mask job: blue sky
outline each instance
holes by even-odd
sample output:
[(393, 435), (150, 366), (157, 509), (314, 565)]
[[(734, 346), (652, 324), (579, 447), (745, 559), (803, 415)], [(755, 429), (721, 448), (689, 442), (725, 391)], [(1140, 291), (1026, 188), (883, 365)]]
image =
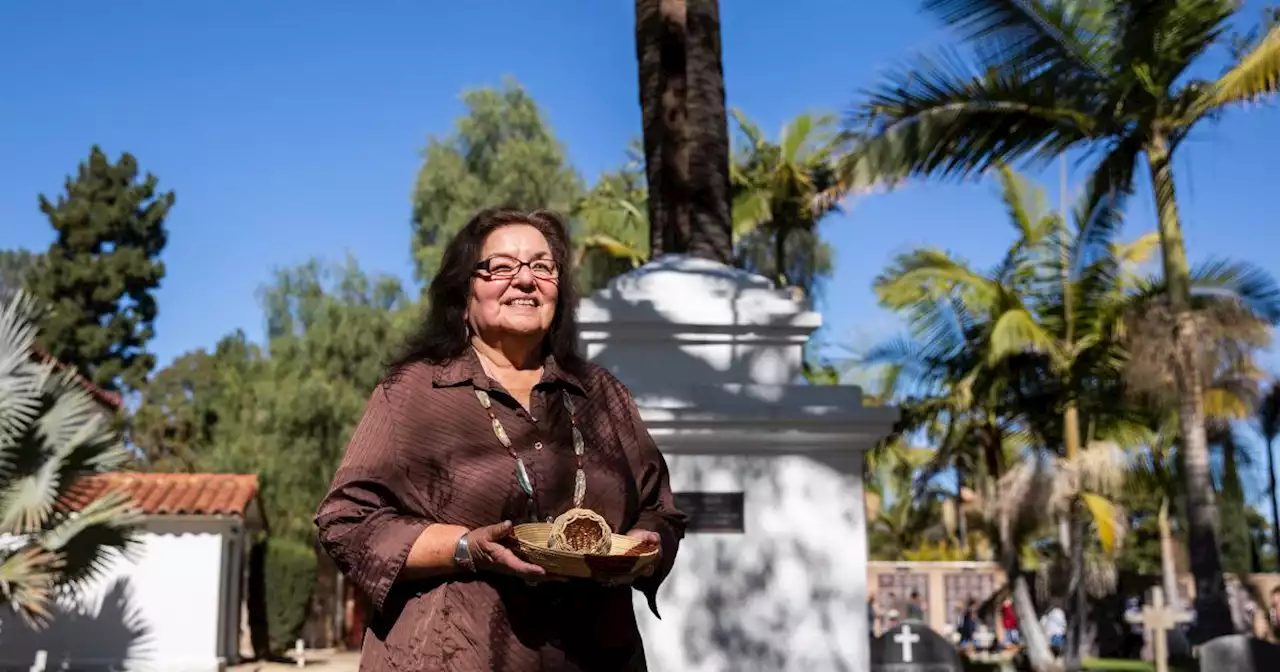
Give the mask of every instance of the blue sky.
[[(156, 348), (162, 363), (240, 327), (256, 338), (264, 325), (255, 292), (275, 268), (317, 257), (338, 261), (349, 251), (367, 269), (409, 278), (409, 193), (429, 134), (445, 134), (460, 113), (463, 88), (499, 84), (504, 74), (516, 77), (542, 105), (580, 172), (588, 178), (621, 162), (627, 142), (640, 131), (632, 3), (619, 0), (567, 0), (560, 2), (429, 3), (392, 0), (364, 3), (289, 0), (186, 3), (135, 0), (129, 3), (0, 3), (0, 156), (0, 247), (47, 247), (52, 233), (36, 207), (37, 193), (54, 196), (95, 142), (113, 157), (128, 150), (178, 196), (171, 218)], [(727, 98), (771, 133), (803, 109), (842, 111), (893, 62), (948, 38), (947, 31), (910, 1), (880, 3), (827, 0), (787, 3), (722, 1)], [(876, 307), (869, 282), (894, 254), (926, 243), (983, 263), (992, 262), (1008, 242), (1009, 230), (990, 182), (965, 185), (920, 185), (851, 202), (847, 214), (828, 220), (823, 231), (837, 251), (837, 270), (823, 303), (826, 341), (863, 346), (897, 330), (894, 319)], [(1193, 260), (1217, 255), (1249, 260), (1280, 276), (1280, 221), (1266, 206), (1277, 183), (1269, 158), (1280, 156), (1280, 112), (1266, 108), (1233, 113), (1189, 142), (1178, 160), (1180, 199)], [(1135, 233), (1153, 225), (1151, 200), (1143, 195), (1131, 206), (1130, 225)], [(1044, 174), (1056, 202), (1056, 168)]]

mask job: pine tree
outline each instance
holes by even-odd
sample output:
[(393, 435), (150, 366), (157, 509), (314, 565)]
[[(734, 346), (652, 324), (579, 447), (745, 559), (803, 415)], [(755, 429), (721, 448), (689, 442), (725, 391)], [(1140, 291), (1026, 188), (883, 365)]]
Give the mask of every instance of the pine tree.
[(10, 300), (18, 290), (24, 287), (32, 269), (36, 265), (38, 257), (26, 249), (18, 248), (19, 249), (0, 250), (0, 302)]
[(81, 162), (76, 179), (67, 178), (64, 194), (54, 204), (42, 195), (39, 204), (57, 234), (39, 270), (29, 280), (29, 290), (50, 309), (42, 321), (41, 348), (62, 362), (75, 367), (96, 385), (111, 391), (139, 389), (156, 362), (145, 347), (153, 336), (157, 307), (154, 294), (166, 269), (159, 258), (167, 239), (164, 220), (175, 201), (173, 192), (157, 193), (157, 179), (149, 173), (139, 182), (137, 160), (125, 152), (115, 164), (95, 145), (87, 162)]

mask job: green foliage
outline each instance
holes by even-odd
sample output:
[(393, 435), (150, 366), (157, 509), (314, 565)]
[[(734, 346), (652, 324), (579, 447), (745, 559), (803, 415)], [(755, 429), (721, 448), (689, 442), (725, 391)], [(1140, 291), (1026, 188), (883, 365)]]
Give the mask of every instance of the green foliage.
[(467, 91), (462, 97), (468, 113), (459, 119), (453, 132), (442, 138), (431, 138), (425, 151), (425, 162), (417, 178), (413, 197), (414, 209), (411, 247), (417, 278), (426, 283), (434, 275), (447, 241), (478, 211), (486, 207), (507, 206), (525, 209), (550, 209), (567, 214), (581, 191), (580, 180), (567, 162), (564, 147), (553, 133), (536, 103), (519, 84), (508, 78), (500, 89), (489, 88)]
[(156, 374), (134, 423), (134, 434), (152, 469), (255, 473), (261, 477), (263, 507), (274, 534), (299, 539), (311, 538), (315, 508), (326, 489), (367, 400), (382, 375), (382, 365), (420, 314), (417, 306), (409, 302), (398, 281), (387, 277), (370, 277), (351, 259), (343, 266), (325, 266), (315, 261), (283, 271), (261, 293), (270, 340), (264, 349), (246, 341), (242, 333), (224, 338), (212, 353), (197, 351), (186, 354)]
[(650, 254), (649, 227), (647, 205), (648, 195), (643, 167), (643, 157), (633, 143), (627, 154), (627, 161), (622, 167), (602, 174), (590, 190), (575, 205), (572, 218), (572, 234), (580, 287), (585, 293), (601, 288), (613, 277), (631, 270), (646, 261)]
[(1239, 463), (1237, 449), (1232, 438), (1227, 440), (1231, 442), (1224, 453), (1218, 504), (1221, 520), (1221, 547), (1223, 567), (1226, 572), (1241, 576), (1253, 571), (1253, 551), (1247, 514), (1250, 509), (1246, 503), (1243, 486), (1240, 475), (1242, 465)]
[(739, 111), (735, 110), (731, 113), (737, 123), (741, 136), (731, 167), (736, 263), (741, 267), (777, 280), (780, 286), (795, 286), (812, 293), (818, 281), (833, 272), (832, 250), (819, 236), (817, 226), (821, 219), (838, 209), (839, 191), (834, 156), (837, 145), (834, 116), (803, 113), (783, 126), (776, 142), (768, 140), (760, 129)]
[(265, 566), (265, 583), (268, 631), (271, 651), (278, 652), (290, 649), (300, 634), (308, 615), (316, 583), (317, 558), (313, 547), (307, 543), (274, 536), (268, 541)]
[(12, 250), (0, 250), (0, 301), (8, 301), (19, 290), (25, 287), (28, 277), (38, 260), (38, 256), (25, 249), (16, 249)]
[(142, 452), (146, 469), (163, 472), (193, 472), (199, 470), (216, 470), (223, 455), (212, 451), (212, 447), (234, 429), (251, 385), (264, 376), (268, 362), (258, 346), (249, 342), (243, 332), (238, 331), (221, 339), (211, 353), (201, 349), (186, 353), (154, 375), (143, 392), (142, 403), (131, 419), (131, 440)]
[(157, 192), (158, 179), (148, 173), (139, 183), (138, 165), (133, 156), (125, 152), (114, 165), (96, 145), (86, 162), (81, 163), (75, 179), (67, 178), (64, 194), (54, 203), (41, 196), (40, 207), (56, 233), (38, 272), (30, 278), (29, 290), (53, 310), (44, 320), (40, 346), (60, 361), (76, 368), (95, 384), (108, 391), (141, 388), (156, 361), (145, 347), (154, 334), (153, 324), (158, 312), (154, 295), (166, 270), (159, 257), (168, 239), (163, 222), (175, 200), (173, 192)]
[(1271, 99), (1280, 87), (1280, 26), (1252, 44), (1248, 37), (1226, 72), (1214, 82), (1189, 76), (1223, 40), (1240, 3), (1210, 0), (1191, 2), (1009, 2), (1005, 0), (930, 0), (925, 6), (958, 32), (971, 49), (967, 54), (948, 49), (887, 74), (847, 120), (859, 143), (841, 164), (842, 183), (894, 182), (907, 177), (969, 177), (1018, 160), (1039, 164), (1072, 151), (1097, 157), (1088, 186), (1086, 213), (1105, 207), (1115, 212), (1135, 187), (1134, 175), (1149, 173), (1160, 231), (1168, 310), (1180, 325), (1175, 347), (1160, 359), (1176, 373), (1176, 388), (1182, 396), (1181, 444), (1185, 450), (1189, 532), (1200, 614), (1197, 626), (1209, 637), (1231, 631), (1220, 558), (1215, 552), (1217, 511), (1208, 497), (1208, 452), (1202, 415), (1193, 411), (1206, 405), (1192, 381), (1202, 344), (1192, 318), (1192, 280), (1171, 170), (1176, 150), (1201, 122), (1220, 119), (1223, 111)]
[(112, 549), (128, 549), (133, 521), (128, 498), (113, 493), (92, 502), (75, 514), (56, 506), (83, 475), (119, 469), (131, 460), (112, 427), (108, 413), (83, 389), (72, 370), (56, 371), (54, 365), (37, 356), (33, 348), (36, 338), (35, 301), (21, 290), (0, 306), (0, 536), (13, 535), (0, 549), (0, 598), (33, 624), (41, 627), (50, 619), (52, 603), (59, 587), (77, 586), (96, 577), (110, 559)]

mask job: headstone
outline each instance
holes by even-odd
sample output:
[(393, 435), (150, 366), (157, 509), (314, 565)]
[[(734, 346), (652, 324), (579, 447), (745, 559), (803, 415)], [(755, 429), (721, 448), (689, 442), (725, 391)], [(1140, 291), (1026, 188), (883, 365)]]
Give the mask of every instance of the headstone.
[[(1162, 588), (1156, 587), (1152, 590), (1151, 603), (1143, 607), (1140, 614), (1127, 614), (1125, 617), (1127, 622), (1143, 625), (1149, 634), (1152, 642), (1154, 666), (1157, 672), (1168, 672), (1168, 653), (1167, 634), (1171, 630), (1192, 620), (1189, 613), (1174, 610), (1165, 604)], [(1219, 669), (1214, 666), (1207, 669)]]
[(1241, 634), (1219, 637), (1208, 641), (1198, 647), (1199, 670), (1228, 670), (1232, 672), (1247, 672), (1280, 670), (1280, 646), (1251, 636)]
[(953, 646), (940, 635), (919, 622), (908, 622), (887, 631), (873, 642), (871, 648), (871, 672), (960, 672), (964, 669), (959, 655)]
[(45, 672), (47, 664), (47, 651), (43, 650), (39, 650), (36, 654), (30, 672)]

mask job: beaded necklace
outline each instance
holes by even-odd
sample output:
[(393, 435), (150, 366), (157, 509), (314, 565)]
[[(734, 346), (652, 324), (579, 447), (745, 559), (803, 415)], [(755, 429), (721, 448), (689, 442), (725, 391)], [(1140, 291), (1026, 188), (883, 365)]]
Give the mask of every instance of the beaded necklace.
[[(492, 410), (492, 400), (485, 390), (475, 388), (474, 393), (480, 404), (490, 416), (493, 432), (498, 440), (508, 452), (515, 462), (515, 476), (520, 488), (528, 498), (530, 511), (534, 511), (536, 507), (534, 497), (535, 486), (527, 469), (524, 460), (516, 451), (505, 429)], [(576, 422), (574, 405), (570, 394), (562, 389), (562, 400), (570, 419), (576, 464), (573, 497), (573, 508), (580, 508), (585, 498), (586, 482), (583, 466), (585, 447), (585, 442)]]

